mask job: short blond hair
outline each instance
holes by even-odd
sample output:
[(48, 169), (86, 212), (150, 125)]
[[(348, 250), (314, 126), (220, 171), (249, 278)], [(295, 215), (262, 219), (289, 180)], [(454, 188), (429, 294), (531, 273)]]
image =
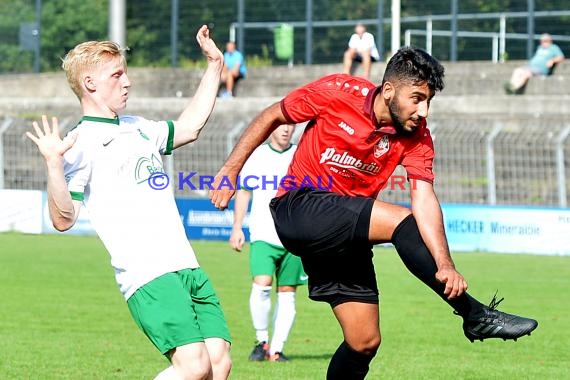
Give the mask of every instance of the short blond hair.
[(111, 41), (88, 41), (79, 44), (67, 53), (62, 62), (62, 67), (66, 74), (69, 85), (79, 99), (83, 96), (83, 92), (81, 84), (82, 78), (86, 71), (96, 68), (102, 64), (118, 57), (120, 57), (126, 70), (126, 61), (123, 52), (127, 49), (122, 49), (119, 44)]

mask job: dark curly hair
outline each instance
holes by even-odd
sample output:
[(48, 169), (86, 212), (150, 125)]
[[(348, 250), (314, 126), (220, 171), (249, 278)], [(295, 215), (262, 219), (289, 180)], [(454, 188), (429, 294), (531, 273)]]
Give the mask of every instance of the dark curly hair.
[(443, 78), (444, 76), (444, 68), (439, 61), (422, 49), (410, 46), (406, 46), (400, 48), (389, 61), (383, 76), (382, 85), (387, 81), (394, 83), (397, 86), (399, 82), (410, 83), (416, 85), (427, 82), (429, 88), (434, 92), (443, 90), (444, 86)]

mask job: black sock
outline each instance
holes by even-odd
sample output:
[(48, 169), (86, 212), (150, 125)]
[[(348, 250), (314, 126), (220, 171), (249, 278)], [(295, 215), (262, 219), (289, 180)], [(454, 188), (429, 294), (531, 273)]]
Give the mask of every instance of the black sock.
[(431, 254), (422, 239), (416, 222), (414, 216), (411, 214), (398, 225), (393, 234), (392, 241), (401, 259), (410, 272), (419, 279), (436, 293), (456, 311), (460, 316), (465, 317), (477, 313), (483, 305), (478, 301), (466, 293), (460, 296), (450, 300), (444, 294), (445, 284), (439, 282), (436, 278), (437, 266)]
[(337, 349), (330, 361), (327, 373), (326, 380), (361, 380), (365, 378), (369, 370), (369, 365), (375, 354), (364, 354), (353, 350), (344, 340)]

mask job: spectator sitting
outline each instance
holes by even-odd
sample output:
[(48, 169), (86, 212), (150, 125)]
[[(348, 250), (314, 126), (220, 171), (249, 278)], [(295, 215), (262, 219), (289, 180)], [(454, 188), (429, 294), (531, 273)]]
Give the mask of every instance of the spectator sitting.
[(527, 83), (532, 76), (542, 75), (543, 76), (551, 75), (555, 65), (561, 62), (565, 59), (564, 55), (560, 48), (554, 43), (550, 34), (541, 34), (540, 43), (534, 55), (530, 60), (527, 65), (515, 69), (509, 82), (505, 82), (505, 91), (509, 94), (522, 94)]
[(226, 50), (224, 53), (224, 66), (221, 77), (221, 83), (225, 83), (226, 90), (219, 97), (226, 98), (230, 98), (234, 96), (235, 85), (239, 79), (244, 78), (246, 75), (247, 70), (245, 64), (244, 58), (241, 52), (236, 49), (235, 42), (231, 41), (226, 43)]
[(366, 31), (366, 27), (360, 23), (355, 26), (355, 33), (351, 36), (348, 44), (348, 48), (345, 52), (343, 62), (345, 74), (351, 74), (351, 71), (354, 61), (362, 63), (364, 72), (363, 77), (368, 79), (370, 75), (371, 62), (375, 62), (380, 60), (379, 53), (375, 44), (374, 36), (370, 33)]

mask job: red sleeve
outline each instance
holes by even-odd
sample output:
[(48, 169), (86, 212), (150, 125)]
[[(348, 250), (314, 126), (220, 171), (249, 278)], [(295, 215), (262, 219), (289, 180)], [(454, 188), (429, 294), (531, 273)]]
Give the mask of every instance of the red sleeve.
[(288, 121), (292, 123), (301, 123), (315, 118), (330, 102), (336, 98), (337, 93), (346, 79), (338, 74), (333, 74), (322, 78), (295, 89), (288, 94), (280, 103), (281, 109)]
[(434, 149), (432, 137), (428, 129), (424, 127), (421, 132), (421, 136), (411, 141), (409, 146), (406, 150), (403, 159), (401, 163), (404, 167), (407, 173), (408, 180), (414, 179), (417, 180), (422, 180), (433, 184), (435, 177), (433, 171)]

